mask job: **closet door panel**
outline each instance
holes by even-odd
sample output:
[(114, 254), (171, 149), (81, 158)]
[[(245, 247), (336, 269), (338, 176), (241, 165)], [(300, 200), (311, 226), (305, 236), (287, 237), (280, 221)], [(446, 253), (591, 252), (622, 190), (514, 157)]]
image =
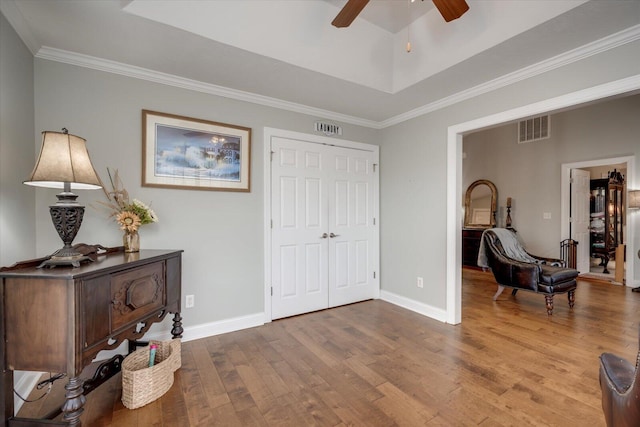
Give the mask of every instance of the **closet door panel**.
[(324, 165), (326, 146), (279, 138), (272, 142), (273, 159), (272, 164), (272, 296), (272, 318), (275, 319), (317, 310), (328, 307), (328, 237), (322, 237), (328, 228), (327, 219), (327, 202)]
[(371, 248), (375, 237), (373, 219), (374, 157), (372, 153), (362, 151), (337, 148), (331, 154), (335, 156), (335, 161), (330, 163), (336, 165), (329, 178), (331, 184), (329, 198), (329, 230), (335, 237), (329, 239), (329, 306), (333, 307), (373, 298), (375, 294), (376, 283), (373, 276), (373, 261)]

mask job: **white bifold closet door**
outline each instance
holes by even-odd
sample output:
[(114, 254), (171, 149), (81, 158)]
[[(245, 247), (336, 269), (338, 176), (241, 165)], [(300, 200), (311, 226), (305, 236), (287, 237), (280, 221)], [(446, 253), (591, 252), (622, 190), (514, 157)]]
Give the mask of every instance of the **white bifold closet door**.
[(374, 278), (375, 234), (374, 213), (374, 153), (366, 151), (332, 146), (284, 138), (272, 138), (272, 202), (272, 319), (285, 317), (373, 298), (377, 282)]

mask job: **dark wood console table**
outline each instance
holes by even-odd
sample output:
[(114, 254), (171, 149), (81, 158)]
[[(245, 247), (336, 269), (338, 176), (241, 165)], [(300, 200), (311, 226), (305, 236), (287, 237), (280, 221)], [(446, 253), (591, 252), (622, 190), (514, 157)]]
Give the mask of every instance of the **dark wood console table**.
[(469, 267), (478, 268), (477, 261), (481, 240), (484, 229), (474, 228), (464, 228), (462, 231), (462, 265)]
[[(181, 337), (183, 331), (180, 314), (181, 290), (181, 250), (142, 250), (136, 254), (119, 251), (93, 256), (94, 261), (75, 268), (37, 269), (31, 262), (20, 263), (0, 271), (0, 329), (3, 335), (0, 351), (3, 369), (0, 375), (0, 390), (3, 396), (0, 405), (4, 420), (2, 426), (15, 427), (20, 426), (79, 425), (85, 401), (84, 393), (96, 388), (83, 383), (79, 376), (82, 371), (96, 356), (99, 351), (116, 348), (125, 340), (135, 341), (141, 338), (152, 324), (163, 320), (167, 313), (174, 313), (172, 334), (174, 338)], [(65, 401), (62, 408), (63, 422), (19, 419), (13, 416), (13, 370), (66, 373), (69, 379), (65, 387)]]

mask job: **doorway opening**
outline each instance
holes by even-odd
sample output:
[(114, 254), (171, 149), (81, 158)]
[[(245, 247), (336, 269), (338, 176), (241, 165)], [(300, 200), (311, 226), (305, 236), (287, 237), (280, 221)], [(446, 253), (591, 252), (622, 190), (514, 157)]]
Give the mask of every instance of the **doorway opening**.
[[(561, 210), (561, 233), (564, 238), (571, 238), (578, 240), (577, 263), (582, 278), (591, 278), (608, 281), (619, 284), (632, 283), (633, 279), (633, 261), (624, 263), (625, 252), (633, 251), (631, 239), (630, 220), (630, 215), (625, 198), (629, 178), (634, 176), (635, 156), (622, 157), (593, 160), (566, 164), (562, 165), (561, 197), (562, 201)], [(614, 170), (621, 173), (624, 178), (622, 185), (623, 195), (621, 214), (622, 222), (619, 227), (620, 237), (616, 237), (616, 247), (611, 250), (618, 249), (614, 257), (608, 260), (600, 256), (592, 250), (592, 242), (600, 229), (604, 230), (605, 224), (596, 211), (593, 198), (588, 201), (578, 194), (572, 184), (572, 177), (574, 182), (576, 173), (588, 175), (591, 184), (602, 180), (607, 183), (610, 172)], [(584, 225), (585, 221), (576, 216), (575, 206), (580, 204), (586, 205), (589, 216), (586, 222), (586, 230)], [(590, 186), (588, 196), (595, 198), (599, 192)], [(612, 225), (607, 224), (608, 229), (612, 230)]]
[[(447, 148), (447, 232), (446, 267), (446, 323), (457, 324), (461, 323), (462, 301), (462, 256), (461, 252), (462, 230), (462, 220), (459, 202), (462, 198), (462, 154), (463, 138), (465, 134), (500, 124), (518, 120), (526, 117), (577, 106), (609, 97), (630, 93), (640, 90), (640, 75), (637, 75), (601, 85), (494, 114), (448, 127)], [(563, 218), (567, 216), (569, 187), (568, 180), (563, 180), (564, 196), (562, 200)], [(629, 188), (635, 188), (633, 162), (630, 162), (628, 171), (629, 181)], [(561, 239), (568, 238), (568, 227), (562, 222)], [(633, 278), (633, 262), (627, 268), (627, 278)], [(628, 223), (628, 234), (633, 235), (633, 223)], [(633, 239), (628, 250), (632, 252)], [(569, 172), (563, 169), (563, 176)]]

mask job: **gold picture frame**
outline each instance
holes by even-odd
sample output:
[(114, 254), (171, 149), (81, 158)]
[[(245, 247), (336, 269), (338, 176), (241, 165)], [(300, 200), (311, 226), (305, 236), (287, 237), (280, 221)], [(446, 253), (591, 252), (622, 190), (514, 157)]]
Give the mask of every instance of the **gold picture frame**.
[(153, 187), (199, 190), (250, 192), (251, 139), (251, 128), (147, 110), (142, 110), (142, 186)]

